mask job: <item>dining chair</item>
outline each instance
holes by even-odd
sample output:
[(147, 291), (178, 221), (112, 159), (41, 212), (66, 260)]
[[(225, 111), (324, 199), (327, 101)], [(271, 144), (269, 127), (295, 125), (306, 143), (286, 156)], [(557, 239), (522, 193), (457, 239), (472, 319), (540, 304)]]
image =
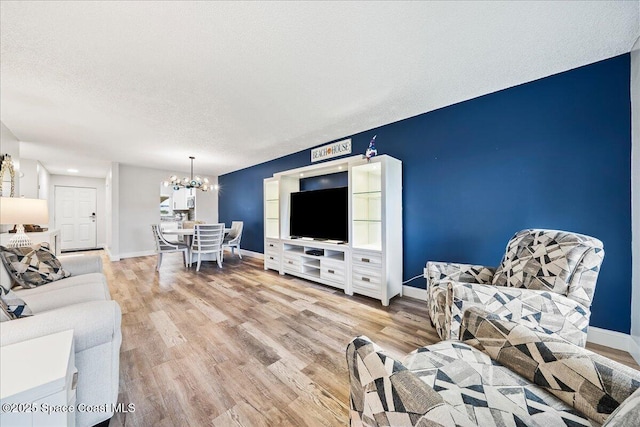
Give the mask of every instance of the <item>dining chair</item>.
[(220, 223), (221, 224), (194, 224), (194, 233), (191, 248), (191, 258), (189, 263), (189, 267), (193, 261), (194, 257), (197, 257), (197, 266), (196, 271), (200, 270), (201, 263), (203, 254), (204, 255), (212, 254), (218, 265), (222, 269), (222, 246), (224, 234), (224, 224)]
[(237, 248), (239, 258), (242, 259), (240, 251), (240, 243), (242, 235), (243, 227), (243, 221), (232, 221), (231, 229), (225, 238), (224, 238), (222, 247), (224, 252), (224, 248), (229, 248), (234, 255), (234, 248)]
[(164, 253), (183, 252), (184, 261), (185, 267), (188, 263), (188, 253), (189, 249), (187, 245), (183, 243), (175, 242), (170, 242), (163, 237), (160, 224), (153, 224), (152, 229), (154, 236), (156, 247), (156, 251), (158, 256), (157, 261), (156, 271), (159, 271), (162, 262), (162, 258)]

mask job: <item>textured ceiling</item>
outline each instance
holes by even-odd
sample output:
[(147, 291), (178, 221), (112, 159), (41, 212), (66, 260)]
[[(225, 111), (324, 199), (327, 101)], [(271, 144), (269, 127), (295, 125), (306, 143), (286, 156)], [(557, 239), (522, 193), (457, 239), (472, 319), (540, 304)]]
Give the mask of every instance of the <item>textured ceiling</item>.
[(196, 155), (196, 172), (217, 175), (478, 96), (628, 52), (639, 34), (639, 2), (276, 2), (2, 2), (0, 14), (1, 58), (0, 120), (22, 141), (21, 156), (41, 160), (51, 173), (63, 173), (72, 166), (86, 176), (105, 176), (109, 161), (166, 169), (189, 170), (188, 155)]

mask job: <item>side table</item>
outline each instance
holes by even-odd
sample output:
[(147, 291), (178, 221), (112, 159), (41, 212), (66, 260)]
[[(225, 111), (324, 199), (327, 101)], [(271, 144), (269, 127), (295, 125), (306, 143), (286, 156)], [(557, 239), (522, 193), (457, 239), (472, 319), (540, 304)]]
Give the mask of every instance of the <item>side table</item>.
[(75, 366), (73, 331), (69, 330), (0, 347), (0, 426), (75, 426), (75, 408), (77, 373)]

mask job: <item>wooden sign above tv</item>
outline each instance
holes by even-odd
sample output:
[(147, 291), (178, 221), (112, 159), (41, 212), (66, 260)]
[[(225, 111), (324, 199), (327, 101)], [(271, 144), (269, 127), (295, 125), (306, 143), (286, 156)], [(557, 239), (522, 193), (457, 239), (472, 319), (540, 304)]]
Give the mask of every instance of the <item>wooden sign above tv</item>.
[(346, 139), (341, 141), (336, 142), (320, 147), (311, 150), (311, 162), (314, 162), (333, 158), (352, 153), (351, 139)]

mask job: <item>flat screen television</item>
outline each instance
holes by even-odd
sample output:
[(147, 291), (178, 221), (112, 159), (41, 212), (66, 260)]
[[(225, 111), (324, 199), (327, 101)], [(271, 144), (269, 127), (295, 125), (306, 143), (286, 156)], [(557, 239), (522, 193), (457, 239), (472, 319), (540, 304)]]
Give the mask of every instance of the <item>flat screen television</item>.
[(292, 193), (290, 201), (290, 233), (292, 237), (306, 237), (323, 240), (325, 239), (343, 241), (348, 241), (348, 187), (333, 188)]

